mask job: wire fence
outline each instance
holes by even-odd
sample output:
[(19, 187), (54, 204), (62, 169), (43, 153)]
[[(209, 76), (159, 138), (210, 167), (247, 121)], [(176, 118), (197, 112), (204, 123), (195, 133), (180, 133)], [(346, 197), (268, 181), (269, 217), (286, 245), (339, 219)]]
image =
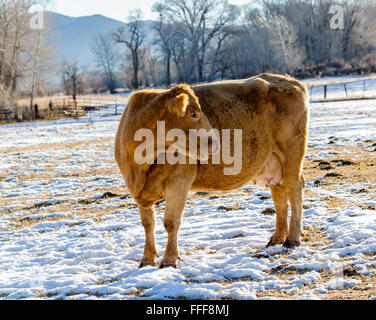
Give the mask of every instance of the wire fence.
[(371, 76), (330, 79), (307, 81), (305, 83), (309, 89), (311, 101), (316, 102), (344, 101), (349, 100), (376, 99), (376, 75), (369, 75)]
[(91, 116), (93, 115), (102, 117), (121, 114), (129, 98), (125, 96), (104, 96), (94, 97), (79, 97), (76, 99), (69, 97), (54, 97), (41, 99), (32, 106), (25, 106), (25, 101), (22, 106), (17, 105), (12, 108), (5, 109), (0, 107), (0, 122), (7, 123), (14, 121), (47, 120), (61, 118), (78, 118), (86, 115)]

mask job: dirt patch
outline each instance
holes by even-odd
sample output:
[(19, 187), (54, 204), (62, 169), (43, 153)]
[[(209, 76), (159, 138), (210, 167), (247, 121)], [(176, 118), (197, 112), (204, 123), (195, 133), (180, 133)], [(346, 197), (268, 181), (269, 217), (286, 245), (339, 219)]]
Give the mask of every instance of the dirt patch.
[[(315, 154), (314, 148), (309, 148), (304, 170), (306, 181), (312, 183), (314, 187), (309, 189), (314, 195), (316, 187), (320, 187), (321, 190), (348, 189), (356, 185), (362, 185), (366, 182), (376, 181), (375, 158), (373, 153), (368, 150), (367, 146), (361, 147), (340, 147), (332, 146), (333, 152), (337, 153), (336, 155), (324, 160), (313, 160), (309, 158)], [(350, 196), (346, 199), (342, 199), (330, 196), (330, 197), (321, 198), (320, 200), (327, 202), (330, 208), (346, 207), (351, 206), (358, 206), (365, 209), (371, 209), (376, 210), (375, 206), (371, 206), (358, 200), (353, 202)], [(369, 183), (367, 187), (354, 188), (353, 194), (368, 194), (376, 192), (376, 184)], [(323, 175), (323, 168), (329, 172)]]
[(264, 210), (261, 212), (261, 214), (266, 215), (272, 216), (276, 214), (276, 210), (272, 208), (268, 208)]
[(245, 208), (238, 205), (234, 205), (232, 206), (222, 206), (218, 207), (218, 210), (223, 211), (229, 211), (244, 210)]

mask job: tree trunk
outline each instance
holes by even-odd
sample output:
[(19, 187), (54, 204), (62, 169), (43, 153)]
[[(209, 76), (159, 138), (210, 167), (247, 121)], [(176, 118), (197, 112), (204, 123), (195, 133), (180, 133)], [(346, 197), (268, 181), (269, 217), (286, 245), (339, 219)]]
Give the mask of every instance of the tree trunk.
[(134, 89), (138, 89), (139, 87), (138, 74), (139, 68), (139, 64), (138, 53), (137, 51), (133, 51), (132, 56), (133, 54), (133, 66), (134, 74), (133, 83)]
[(166, 58), (166, 84), (168, 88), (171, 84), (171, 55), (169, 51)]
[(77, 97), (76, 99), (77, 93), (77, 81), (75, 78), (73, 81), (73, 98), (74, 106), (76, 113), (76, 117), (78, 117), (78, 112)]
[(202, 59), (198, 59), (198, 72), (199, 82), (203, 82), (204, 81), (203, 70), (203, 63)]

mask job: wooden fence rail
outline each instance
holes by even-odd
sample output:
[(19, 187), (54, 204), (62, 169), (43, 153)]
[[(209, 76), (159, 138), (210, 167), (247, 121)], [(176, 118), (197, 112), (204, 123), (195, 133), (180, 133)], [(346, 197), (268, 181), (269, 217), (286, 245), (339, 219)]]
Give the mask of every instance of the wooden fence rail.
[[(321, 102), (338, 101), (354, 100), (369, 99), (376, 99), (376, 97), (366, 97), (366, 85), (367, 81), (376, 80), (376, 75), (370, 75), (370, 76), (354, 78), (344, 79), (338, 79), (318, 80), (306, 81), (305, 84), (309, 89), (312, 97), (313, 87), (323, 87), (323, 99), (317, 100)], [(344, 91), (347, 98), (328, 98), (328, 86), (333, 85), (340, 85), (343, 84)], [(352, 83), (356, 83), (361, 81), (363, 84), (363, 96), (349, 96), (348, 84)]]
[(91, 111), (103, 109), (110, 107), (114, 107), (116, 116), (118, 113), (118, 107), (127, 103), (129, 97), (119, 96), (78, 96), (75, 101), (72, 97), (67, 97), (50, 97), (35, 99), (35, 103), (32, 109), (30, 110), (29, 100), (25, 99), (19, 100), (13, 110), (9, 109), (0, 108), (0, 122), (6, 122), (36, 119), (49, 119), (65, 117), (80, 117)]

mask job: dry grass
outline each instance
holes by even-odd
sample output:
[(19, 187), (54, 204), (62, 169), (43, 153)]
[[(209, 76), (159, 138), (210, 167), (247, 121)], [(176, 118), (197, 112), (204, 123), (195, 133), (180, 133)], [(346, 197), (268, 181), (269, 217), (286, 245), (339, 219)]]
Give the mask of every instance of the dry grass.
[[(33, 151), (40, 150), (40, 151), (52, 149), (60, 149), (58, 150), (65, 149), (70, 150), (70, 149), (82, 147), (91, 147), (96, 144), (100, 145), (101, 149), (105, 147), (102, 145), (108, 142), (114, 142), (114, 138), (101, 138), (99, 139), (91, 140), (74, 142), (62, 144), (52, 144), (34, 145), (26, 147), (18, 147), (0, 150), (0, 154), (13, 153), (21, 153), (29, 151)], [(59, 162), (63, 159), (59, 158)], [(85, 160), (84, 158), (83, 161)]]
[[(376, 172), (375, 168), (376, 164), (376, 152), (365, 150), (368, 148), (373, 148), (372, 146), (376, 142), (367, 142), (365, 147), (331, 147), (332, 150), (339, 153), (330, 158), (319, 160), (305, 160), (305, 174), (308, 179), (313, 181), (320, 176), (327, 177), (327, 181), (329, 185), (338, 184), (340, 185), (362, 183), (367, 180), (370, 181), (376, 181)], [(311, 148), (308, 154), (314, 154), (316, 150)], [(326, 167), (324, 162), (330, 163)], [(338, 176), (329, 176), (333, 174), (338, 174)]]
[[(346, 188), (358, 184), (363, 184), (367, 181), (372, 182), (376, 181), (376, 152), (366, 150), (376, 143), (373, 141), (368, 141), (365, 147), (332, 147), (334, 151), (339, 153), (330, 158), (319, 160), (305, 160), (305, 174), (306, 180), (312, 182), (321, 188), (329, 190), (341, 188)], [(320, 199), (328, 204), (328, 208), (336, 208), (356, 205), (364, 209), (369, 209), (376, 210), (376, 206), (369, 206), (362, 203), (354, 202), (350, 199), (342, 199), (334, 197), (328, 197)], [(354, 190), (354, 194), (367, 194), (376, 192), (376, 185), (371, 182), (367, 188), (359, 188), (359, 190)], [(305, 194), (317, 196), (313, 187)], [(310, 149), (308, 154), (314, 154), (316, 150)], [(318, 177), (325, 177), (325, 179), (318, 179)]]
[[(25, 211), (26, 213), (10, 220), (13, 224), (13, 228), (18, 230), (31, 227), (41, 222), (50, 221), (48, 222), (67, 220), (79, 217), (82, 219), (91, 219), (95, 222), (100, 223), (103, 217), (111, 214), (112, 210), (120, 209), (135, 209), (137, 205), (123, 202), (119, 205), (110, 202), (106, 196), (109, 192), (108, 191), (104, 193), (102, 198), (92, 198), (75, 200), (67, 202), (51, 204), (47, 202), (38, 204), (33, 206), (20, 209), (16, 209), (13, 211)], [(34, 218), (33, 214), (40, 214), (43, 206), (43, 214), (47, 216), (47, 217)], [(103, 204), (112, 203), (111, 206), (104, 209), (98, 208), (98, 205)], [(51, 217), (47, 215), (60, 213), (63, 214)], [(123, 196), (114, 194), (118, 198), (123, 198)], [(73, 226), (76, 224), (68, 225), (69, 226)], [(8, 212), (11, 213), (13, 209)], [(64, 214), (68, 212), (70, 214)]]
[[(323, 295), (319, 299), (326, 300), (368, 300), (376, 297), (376, 277), (366, 277), (359, 274), (351, 265), (347, 265), (344, 269), (344, 279), (360, 280), (361, 283), (352, 288), (329, 290)], [(319, 271), (321, 278), (319, 281), (305, 285), (299, 290), (299, 295), (301, 295), (305, 292), (313, 290), (319, 287), (326, 287), (327, 283), (335, 277), (335, 274), (328, 270), (321, 270)], [(283, 266), (272, 270), (272, 274), (277, 276), (281, 280), (287, 280), (292, 277), (304, 274), (307, 270), (298, 270), (293, 267)], [(276, 299), (293, 299), (296, 293), (291, 293), (290, 289), (286, 290), (282, 289), (283, 290), (270, 289), (258, 294), (258, 298), (264, 298), (266, 297)]]
[(319, 242), (323, 243), (327, 245), (330, 241), (329, 240), (322, 229), (319, 229), (315, 226), (305, 226), (303, 232), (302, 241), (306, 243), (304, 244), (307, 245), (314, 246), (314, 243), (318, 243)]

